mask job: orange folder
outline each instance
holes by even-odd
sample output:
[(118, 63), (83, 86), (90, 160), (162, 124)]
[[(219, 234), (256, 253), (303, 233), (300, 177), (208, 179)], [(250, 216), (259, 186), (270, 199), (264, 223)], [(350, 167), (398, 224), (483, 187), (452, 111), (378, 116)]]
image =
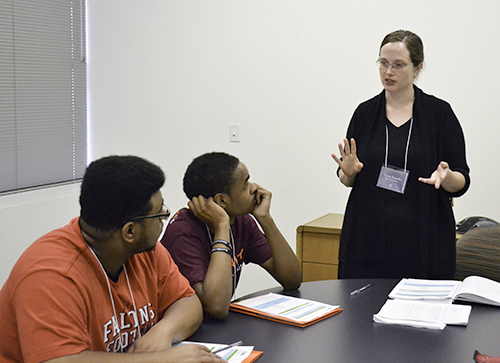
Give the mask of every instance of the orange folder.
[(262, 351), (257, 351), (253, 350), (251, 354), (242, 362), (245, 363), (252, 363), (256, 361), (263, 353)]
[(230, 311), (237, 312), (253, 316), (264, 319), (287, 324), (300, 327), (305, 327), (313, 324), (324, 319), (337, 314), (344, 310), (339, 308), (332, 310), (327, 313), (316, 318), (310, 321), (303, 322), (267, 313), (260, 310), (255, 309), (244, 306), (238, 304), (238, 301), (237, 301), (230, 304)]

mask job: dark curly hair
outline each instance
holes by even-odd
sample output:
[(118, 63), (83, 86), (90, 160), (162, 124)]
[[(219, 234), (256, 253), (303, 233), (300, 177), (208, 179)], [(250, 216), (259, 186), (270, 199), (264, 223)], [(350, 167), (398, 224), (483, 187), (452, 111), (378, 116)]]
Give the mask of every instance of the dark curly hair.
[(114, 155), (99, 159), (91, 163), (86, 170), (81, 186), (80, 201), (81, 210), (80, 215), (85, 223), (97, 230), (104, 231), (117, 230), (134, 217), (148, 214), (151, 209), (150, 200), (153, 194), (159, 191), (165, 181), (165, 176), (160, 167), (142, 158), (134, 156), (118, 156)]
[(205, 198), (212, 197), (219, 193), (228, 193), (234, 181), (233, 175), (239, 164), (239, 158), (222, 152), (210, 152), (202, 155), (194, 159), (188, 167), (183, 178), (183, 188), (186, 195), (189, 199), (202, 194)]

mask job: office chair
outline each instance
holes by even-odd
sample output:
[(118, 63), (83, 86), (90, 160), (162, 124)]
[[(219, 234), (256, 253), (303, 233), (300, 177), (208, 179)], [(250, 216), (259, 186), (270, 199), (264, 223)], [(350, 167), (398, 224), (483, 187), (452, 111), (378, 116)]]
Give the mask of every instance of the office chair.
[(470, 230), (464, 234), (456, 243), (457, 259), (457, 269), (455, 275), (455, 279), (462, 280), (466, 277), (471, 275), (482, 276), (500, 282), (500, 225), (495, 225), (476, 228)]

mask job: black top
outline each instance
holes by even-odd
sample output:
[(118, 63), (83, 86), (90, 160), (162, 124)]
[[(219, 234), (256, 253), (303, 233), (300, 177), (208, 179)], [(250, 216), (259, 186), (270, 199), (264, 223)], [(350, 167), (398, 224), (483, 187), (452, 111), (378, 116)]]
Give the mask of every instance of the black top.
[[(464, 136), (459, 122), (448, 103), (422, 92), (418, 87), (414, 87), (415, 97), (413, 112), (413, 124), (409, 147), (407, 168), (410, 172), (405, 194), (400, 194), (376, 186), (381, 167), (385, 162), (386, 142), (386, 124), (389, 131), (389, 147), (388, 164), (400, 168), (404, 167), (405, 153), (410, 121), (398, 128), (387, 120), (385, 109), (386, 104), (385, 91), (358, 106), (349, 125), (347, 136), (356, 140), (358, 158), (365, 166), (357, 176), (347, 204), (341, 236), (339, 278), (358, 278), (362, 277), (391, 278), (413, 277), (446, 279), (453, 278), (455, 269), (455, 221), (452, 210), (451, 197), (457, 197), (466, 192), (470, 183), (469, 168), (466, 162)], [(418, 181), (419, 176), (428, 178), (437, 168), (440, 161), (446, 161), (452, 170), (461, 172), (465, 176), (466, 185), (459, 193), (451, 194), (442, 189), (436, 190), (433, 186)]]

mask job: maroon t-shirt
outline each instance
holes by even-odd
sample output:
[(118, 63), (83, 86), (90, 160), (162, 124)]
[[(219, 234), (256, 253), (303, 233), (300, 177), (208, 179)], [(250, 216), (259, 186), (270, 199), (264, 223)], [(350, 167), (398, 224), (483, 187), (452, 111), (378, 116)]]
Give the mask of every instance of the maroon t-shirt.
[[(187, 208), (182, 208), (170, 220), (161, 242), (168, 250), (181, 272), (189, 281), (191, 285), (204, 281), (205, 275), (209, 265), (211, 254), (211, 243), (212, 239), (206, 224), (199, 219)], [(232, 258), (234, 287), (236, 287), (239, 280), (243, 264), (253, 263), (261, 265), (272, 257), (271, 249), (265, 236), (251, 215), (237, 216), (231, 228), (231, 238), (234, 245), (234, 257)]]

